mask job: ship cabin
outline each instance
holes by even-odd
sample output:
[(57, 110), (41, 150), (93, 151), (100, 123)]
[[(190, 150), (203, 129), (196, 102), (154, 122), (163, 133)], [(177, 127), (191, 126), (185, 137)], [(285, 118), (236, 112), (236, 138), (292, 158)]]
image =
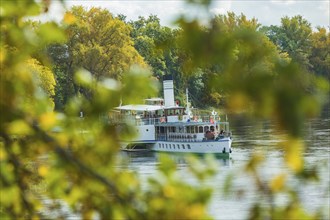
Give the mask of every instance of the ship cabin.
[(199, 121), (192, 121), (184, 123), (180, 122), (166, 123), (160, 123), (155, 126), (155, 132), (156, 140), (167, 141), (184, 142), (188, 142), (207, 141), (218, 140), (230, 136), (229, 127), (229, 123), (227, 122), (212, 121), (212, 119), (208, 121), (203, 119), (199, 119)]
[(127, 105), (118, 107), (111, 113), (109, 117), (111, 117), (111, 121), (120, 121), (133, 122), (137, 125), (144, 125), (161, 123), (166, 122), (172, 122), (187, 121), (189, 117), (185, 115), (185, 108), (177, 106), (171, 107), (167, 107), (160, 105), (149, 105), (145, 104), (143, 105)]
[(148, 105), (153, 105), (160, 106), (164, 105), (164, 99), (162, 98), (148, 98), (150, 99), (145, 99), (145, 104)]

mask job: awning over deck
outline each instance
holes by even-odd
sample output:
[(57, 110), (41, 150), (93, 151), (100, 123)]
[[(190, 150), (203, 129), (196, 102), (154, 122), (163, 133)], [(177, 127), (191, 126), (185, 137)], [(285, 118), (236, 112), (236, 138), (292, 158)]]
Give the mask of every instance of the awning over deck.
[(152, 111), (163, 110), (167, 110), (174, 109), (172, 110), (179, 109), (184, 109), (184, 107), (175, 106), (167, 107), (159, 105), (144, 105), (141, 104), (137, 105), (128, 105), (120, 106), (115, 108), (116, 110), (133, 111)]
[(163, 109), (163, 107), (162, 106), (154, 105), (123, 105), (125, 106), (116, 107), (115, 109), (119, 110), (130, 111), (155, 111)]

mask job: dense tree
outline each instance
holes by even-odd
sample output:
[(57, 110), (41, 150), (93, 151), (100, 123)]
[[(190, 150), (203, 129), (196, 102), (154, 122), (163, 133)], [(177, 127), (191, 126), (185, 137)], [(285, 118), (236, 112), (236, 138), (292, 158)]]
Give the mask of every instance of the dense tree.
[(50, 101), (50, 106), (52, 106), (52, 110), (54, 107), (54, 103), (53, 99), (55, 95), (55, 86), (56, 84), (54, 76), (52, 72), (48, 67), (41, 65), (41, 64), (38, 60), (34, 59), (30, 59), (27, 61), (27, 65), (28, 69), (32, 72), (32, 74), (37, 81), (37, 85), (42, 89), (44, 93), (46, 93)]
[(154, 15), (151, 15), (147, 18), (141, 17), (136, 21), (132, 21), (128, 22), (132, 27), (131, 37), (134, 41), (134, 45), (137, 50), (143, 57), (147, 63), (151, 66), (152, 70), (154, 76), (161, 80), (164, 75), (173, 75), (175, 83), (178, 92), (178, 96), (184, 92), (185, 88), (181, 86), (186, 85), (186, 81), (182, 83), (182, 76), (181, 65), (182, 63), (179, 58), (179, 51), (178, 47), (176, 43), (177, 36), (179, 32), (178, 30), (169, 28), (170, 27), (161, 26), (160, 21), (158, 17)]
[(110, 12), (104, 9), (98, 8), (92, 8), (87, 10), (81, 6), (74, 6), (71, 10), (67, 12), (67, 16), (71, 16), (70, 22), (62, 25), (65, 27), (68, 41), (64, 44), (52, 45), (48, 47), (48, 52), (54, 63), (54, 73), (58, 82), (56, 100), (58, 110), (67, 102), (67, 100), (75, 94), (81, 93), (90, 98), (91, 94), (89, 90), (74, 83), (73, 73), (79, 68), (83, 68), (92, 73), (93, 79), (97, 81), (109, 77), (120, 80), (122, 79), (124, 73), (134, 64), (138, 65), (142, 67), (147, 67), (141, 56), (133, 46), (133, 42), (130, 37), (131, 28), (118, 18), (114, 18)]
[(309, 58), (311, 53), (312, 45), (311, 37), (312, 35), (312, 31), (311, 24), (305, 19), (300, 15), (290, 18), (286, 16), (281, 19), (281, 26), (273, 26), (263, 28), (263, 32), (270, 38), (272, 42), (276, 44), (282, 52), (287, 52), (294, 61), (299, 63), (303, 67), (307, 70), (311, 68), (311, 64)]
[[(265, 36), (257, 33), (260, 24), (254, 19), (249, 20), (242, 14), (238, 16), (231, 12), (226, 15), (219, 15), (214, 17), (210, 22), (211, 28), (200, 26), (197, 22), (185, 23), (183, 28), (193, 32), (184, 34), (181, 40), (184, 44), (183, 47), (189, 56), (185, 61), (186, 66), (194, 66), (201, 70), (199, 74), (203, 82), (204, 87), (200, 96), (205, 106), (210, 105), (214, 107), (219, 107), (219, 104), (224, 102), (227, 95), (228, 86), (240, 88), (244, 87), (252, 87), (257, 86), (256, 81), (251, 79), (251, 82), (247, 83), (244, 79), (253, 74), (258, 77), (267, 77), (273, 74), (272, 72), (274, 57), (280, 58), (284, 56), (277, 51), (276, 46), (269, 41)], [(265, 99), (255, 88), (251, 88), (251, 101), (258, 99)], [(225, 72), (230, 77), (243, 79), (234, 84), (222, 83), (225, 82)], [(250, 45), (245, 43), (246, 40), (254, 41), (258, 41), (261, 46), (251, 49)], [(265, 53), (264, 57), (257, 57), (256, 54)], [(266, 108), (266, 106), (259, 106), (258, 109)], [(192, 31), (195, 29), (200, 30), (196, 33)], [(253, 32), (255, 39), (251, 39)], [(232, 65), (237, 62), (241, 65)], [(249, 35), (244, 34), (249, 31)]]
[(98, 8), (92, 8), (88, 11), (80, 6), (74, 6), (69, 13), (71, 13), (75, 17), (76, 21), (67, 28), (69, 42), (67, 44), (70, 58), (74, 66), (78, 67), (82, 67), (91, 72), (96, 80), (102, 79), (106, 77), (111, 77), (117, 79), (121, 79), (124, 72), (128, 70), (132, 64), (145, 65), (142, 58), (136, 51), (130, 38), (130, 28), (125, 23), (118, 19), (114, 18), (110, 12), (104, 9)]
[(313, 32), (311, 37), (312, 45), (311, 54), (309, 59), (312, 66), (312, 71), (317, 75), (325, 77), (330, 81), (330, 34), (329, 30), (328, 33), (325, 28), (321, 28), (319, 27), (317, 32)]
[(74, 76), (74, 71), (73, 62), (69, 59), (69, 55), (67, 51), (67, 46), (64, 44), (52, 44), (47, 47), (47, 53), (52, 63), (52, 68), (57, 83), (55, 89), (55, 97), (54, 95), (55, 109), (62, 112), (65, 105), (74, 95), (78, 93), (78, 86), (75, 84), (73, 74)]
[(94, 80), (98, 81), (107, 77), (121, 80), (125, 71), (126, 71), (134, 64), (142, 66), (146, 66), (142, 58), (134, 48), (132, 40), (130, 38), (130, 27), (120, 20), (113, 17), (109, 11), (98, 8), (92, 8), (88, 10), (80, 6), (75, 6), (66, 14), (70, 14), (73, 18), (71, 22), (66, 26), (66, 31), (68, 38), (68, 42), (63, 45), (53, 45), (49, 47), (48, 51), (55, 64), (54, 69), (57, 80), (62, 82), (61, 86), (57, 87), (58, 94), (56, 98), (59, 104), (66, 103), (67, 99), (73, 94), (82, 93), (86, 96), (91, 97), (90, 91), (82, 88), (73, 82), (73, 74), (78, 68), (83, 68), (91, 72)]
[(151, 15), (148, 19), (141, 17), (136, 21), (128, 23), (133, 27), (132, 29), (131, 36), (134, 42), (134, 46), (137, 50), (144, 58), (145, 60), (152, 68), (154, 75), (159, 78), (166, 74), (167, 69), (166, 64), (164, 58), (164, 52), (159, 46), (160, 40), (166, 32), (170, 30), (160, 25), (159, 17)]

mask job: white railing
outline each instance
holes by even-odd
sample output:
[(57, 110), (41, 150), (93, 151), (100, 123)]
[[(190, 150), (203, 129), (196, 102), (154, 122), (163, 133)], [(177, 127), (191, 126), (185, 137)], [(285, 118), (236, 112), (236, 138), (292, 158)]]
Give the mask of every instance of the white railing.
[[(112, 116), (109, 116), (109, 121), (113, 123), (127, 123), (137, 125), (153, 125), (160, 124), (166, 122), (167, 122), (165, 117), (155, 117), (145, 118), (138, 115), (116, 115)], [(221, 121), (219, 116), (195, 116), (190, 119), (187, 119), (187, 117), (182, 117), (178, 116), (177, 121), (169, 121), (172, 122), (186, 122), (188, 121), (192, 123), (194, 122), (198, 122), (224, 124), (228, 124), (227, 122)]]

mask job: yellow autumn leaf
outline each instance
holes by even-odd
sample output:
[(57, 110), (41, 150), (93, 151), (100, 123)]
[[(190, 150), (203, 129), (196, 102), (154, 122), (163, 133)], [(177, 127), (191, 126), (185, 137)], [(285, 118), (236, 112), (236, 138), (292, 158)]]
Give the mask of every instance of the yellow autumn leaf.
[(291, 138), (284, 142), (285, 156), (285, 161), (290, 169), (291, 169), (295, 172), (300, 172), (303, 167), (303, 157), (304, 144), (302, 140), (293, 138)]
[(0, 62), (1, 64), (5, 61), (6, 57), (6, 49), (3, 47), (1, 47), (0, 54)]
[(165, 205), (163, 200), (159, 198), (155, 198), (151, 200), (149, 206), (150, 204), (150, 207), (154, 210), (161, 210), (164, 206)]
[(281, 191), (284, 187), (286, 179), (286, 175), (285, 174), (281, 174), (277, 176), (270, 181), (270, 188), (273, 192), (277, 192)]
[(32, 133), (32, 130), (28, 124), (23, 120), (16, 120), (12, 122), (7, 126), (7, 132), (12, 135), (28, 135)]
[(61, 146), (68, 146), (68, 143), (70, 139), (67, 134), (63, 133), (59, 133), (57, 134), (56, 135), (56, 139)]
[(203, 205), (201, 204), (195, 204), (191, 206), (190, 205), (189, 210), (186, 210), (187, 215), (187, 219), (203, 219), (201, 218), (205, 217), (205, 209)]
[(47, 130), (55, 126), (56, 122), (56, 114), (53, 112), (49, 112), (42, 114), (39, 119), (39, 124), (43, 129)]
[(43, 165), (38, 168), (38, 172), (40, 176), (46, 176), (48, 172), (48, 167), (47, 167)]
[(76, 20), (75, 16), (71, 13), (70, 12), (66, 12), (63, 19), (64, 23), (69, 24), (67, 25), (73, 24)]
[[(3, 161), (7, 159), (7, 154), (3, 147), (4, 146), (1, 146), (0, 151), (0, 161)], [(0, 143), (0, 145), (3, 145), (3, 143)]]
[(171, 198), (171, 197), (175, 196), (175, 188), (172, 186), (168, 185), (164, 187), (163, 192), (164, 190), (164, 195), (167, 197)]

